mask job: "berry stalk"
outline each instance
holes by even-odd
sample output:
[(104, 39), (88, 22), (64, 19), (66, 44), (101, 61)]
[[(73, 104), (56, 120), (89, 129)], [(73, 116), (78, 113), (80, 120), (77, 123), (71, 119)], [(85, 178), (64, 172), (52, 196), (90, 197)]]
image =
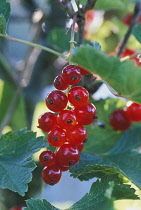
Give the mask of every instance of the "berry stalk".
[(68, 58), (62, 54), (52, 49), (35, 43), (33, 43), (29, 41), (24, 40), (11, 37), (9, 35), (5, 34), (0, 34), (0, 36), (5, 38), (10, 41), (22, 43), (27, 45), (41, 49), (51, 53), (66, 60), (68, 60)]

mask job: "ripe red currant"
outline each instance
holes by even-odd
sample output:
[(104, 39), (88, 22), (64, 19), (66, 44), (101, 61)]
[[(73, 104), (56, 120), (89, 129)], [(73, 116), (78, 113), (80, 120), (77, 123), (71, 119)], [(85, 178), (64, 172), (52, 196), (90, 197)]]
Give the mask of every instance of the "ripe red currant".
[(77, 66), (73, 65), (67, 65), (67, 66), (63, 68), (62, 73), (62, 77), (66, 83), (70, 85), (74, 85), (78, 83), (81, 79), (81, 74), (79, 69), (77, 69)]
[(68, 167), (60, 165), (57, 161), (58, 168), (59, 167), (62, 172), (67, 171), (71, 168), (67, 166)]
[(68, 100), (68, 99), (64, 92), (57, 90), (55, 90), (53, 91), (47, 95), (46, 100), (46, 104), (47, 106), (51, 111), (58, 112), (62, 110), (66, 107)]
[(73, 110), (76, 116), (76, 121), (77, 119), (78, 124), (83, 125), (88, 125), (94, 122), (95, 119), (97, 119), (96, 110), (96, 108), (92, 103), (88, 102), (84, 105), (79, 107), (74, 107), (74, 109)]
[(80, 157), (80, 153), (76, 146), (75, 145), (67, 144), (62, 145), (64, 146), (59, 147), (56, 153), (56, 157), (58, 162), (59, 162), (59, 164), (65, 167), (69, 167), (74, 165), (79, 161)]
[(66, 133), (67, 141), (72, 144), (76, 145), (82, 142), (86, 139), (87, 133), (87, 132), (86, 128), (81, 125), (75, 125), (71, 130), (67, 130)]
[(57, 76), (54, 80), (54, 87), (59, 90), (66, 90), (68, 88), (68, 84), (64, 81), (61, 75)]
[(9, 209), (12, 210), (23, 210), (25, 208), (20, 206), (15, 206)]
[(45, 183), (49, 185), (53, 185), (57, 184), (60, 180), (62, 176), (62, 172), (58, 166), (56, 165), (52, 165), (54, 166), (45, 166), (43, 170), (42, 171), (42, 178)]
[(45, 151), (44, 151), (40, 154), (39, 159), (40, 163), (45, 166), (49, 166), (54, 165), (56, 161), (56, 157), (54, 152), (49, 150)]
[(71, 129), (76, 123), (76, 117), (73, 111), (71, 110), (62, 110), (57, 116), (57, 122), (60, 127), (64, 129)]
[(49, 132), (52, 128), (57, 126), (57, 120), (56, 122), (57, 116), (55, 113), (47, 112), (41, 115), (40, 116), (38, 119), (39, 128), (43, 130), (45, 132)]
[(78, 152), (82, 152), (82, 151), (84, 147), (84, 142), (82, 142), (76, 145), (78, 150), (80, 151)]
[(139, 104), (134, 102), (129, 106), (127, 107), (126, 111), (126, 115), (129, 120), (134, 122), (138, 122), (141, 121), (141, 104)]
[(130, 127), (131, 123), (127, 118), (126, 116), (126, 112), (122, 109), (118, 109), (114, 111), (113, 111), (110, 116), (109, 118), (109, 122), (110, 124), (113, 128), (113, 129), (117, 130), (122, 131), (126, 130)]
[(47, 137), (49, 144), (50, 144), (55, 147), (59, 147), (63, 145), (65, 143), (66, 139), (66, 132), (62, 129), (59, 127), (55, 127), (57, 128), (54, 128), (49, 132)]
[(70, 103), (75, 106), (81, 106), (86, 103), (87, 103), (88, 99), (89, 99), (89, 95), (88, 91), (84, 88), (80, 86), (76, 86), (72, 88), (71, 88), (68, 94), (68, 98)]
[(91, 72), (87, 70), (80, 66), (77, 66), (77, 67), (80, 71), (81, 75), (87, 75), (91, 73)]

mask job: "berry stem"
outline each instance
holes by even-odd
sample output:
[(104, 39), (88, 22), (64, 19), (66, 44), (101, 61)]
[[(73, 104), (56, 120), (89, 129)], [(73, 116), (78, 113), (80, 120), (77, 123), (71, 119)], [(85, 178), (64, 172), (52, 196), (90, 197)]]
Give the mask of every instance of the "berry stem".
[(49, 52), (53, 54), (58, 56), (59, 57), (64, 58), (62, 59), (68, 60), (68, 58), (62, 54), (52, 49), (38, 44), (34, 43), (24, 40), (11, 37), (9, 35), (5, 34), (0, 34), (0, 36), (5, 38), (10, 41), (22, 43), (27, 45), (41, 49)]
[(70, 47), (70, 54), (69, 55), (71, 58), (73, 49), (75, 46), (73, 45), (77, 42), (74, 41), (75, 32), (74, 27), (75, 29), (76, 17), (76, 13), (73, 18), (73, 22), (71, 28), (71, 34)]
[(128, 60), (141, 54), (141, 50), (139, 51), (134, 54), (133, 55), (124, 57), (119, 60), (122, 62)]

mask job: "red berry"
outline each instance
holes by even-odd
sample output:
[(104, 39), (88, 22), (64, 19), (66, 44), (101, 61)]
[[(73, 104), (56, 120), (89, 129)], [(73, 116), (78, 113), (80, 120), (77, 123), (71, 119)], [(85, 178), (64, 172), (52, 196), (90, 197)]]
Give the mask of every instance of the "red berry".
[(71, 168), (67, 166), (67, 167), (61, 165), (57, 162), (58, 167), (59, 167), (62, 172), (67, 171)]
[(61, 75), (57, 76), (54, 80), (54, 87), (59, 90), (66, 90), (68, 88), (68, 84), (64, 81)]
[(77, 67), (80, 71), (81, 75), (87, 75), (91, 73), (91, 72), (87, 70), (80, 66), (77, 66)]
[(83, 125), (88, 125), (94, 122), (94, 121), (97, 117), (96, 112), (96, 108), (92, 103), (88, 102), (86, 104), (80, 107), (74, 107), (74, 109), (73, 110), (76, 116), (76, 121), (77, 119), (78, 124)]
[(50, 185), (54, 185), (58, 183), (60, 180), (62, 176), (62, 172), (58, 166), (56, 165), (52, 165), (54, 166), (48, 166), (44, 167), (44, 169), (42, 171), (42, 178), (46, 184)]
[(57, 160), (59, 163), (61, 165), (65, 167), (69, 167), (74, 165), (78, 162), (80, 158), (80, 154), (79, 151), (75, 145), (67, 144), (65, 144), (59, 148), (58, 149), (56, 153)]
[(57, 116), (57, 122), (60, 127), (64, 129), (71, 129), (76, 123), (76, 117), (73, 111), (71, 110), (62, 110)]
[(122, 109), (118, 109), (114, 111), (113, 111), (110, 116), (109, 118), (109, 122), (110, 124), (113, 128), (113, 129), (122, 131), (126, 130), (130, 127), (131, 123), (127, 118), (126, 116), (126, 112)]
[(81, 106), (87, 103), (88, 99), (89, 99), (89, 95), (88, 91), (84, 88), (80, 86), (76, 86), (72, 88), (71, 88), (68, 94), (68, 98), (70, 103), (75, 106)]
[[(123, 17), (122, 21), (125, 25), (130, 26), (132, 22), (133, 18), (133, 15), (131, 14), (127, 14), (127, 15)], [(136, 23), (137, 24), (139, 24), (141, 21), (141, 15), (140, 15)]]
[(62, 77), (66, 83), (70, 85), (74, 85), (78, 83), (81, 79), (81, 74), (79, 69), (77, 69), (77, 66), (73, 65), (69, 65), (65, 67), (64, 67), (62, 71)]
[(82, 151), (84, 147), (84, 142), (79, 143), (78, 145), (76, 145), (79, 151), (79, 152), (83, 152)]
[(47, 112), (41, 115), (40, 116), (38, 119), (38, 121), (40, 129), (41, 129), (45, 132), (49, 132), (52, 128), (57, 126), (57, 120), (56, 122), (57, 116), (55, 113)]
[[(124, 58), (122, 57), (130, 56), (136, 53), (137, 52), (133, 50), (128, 48), (125, 48), (123, 52), (120, 56), (120, 57)], [(135, 61), (135, 63), (137, 66), (141, 66), (141, 62), (140, 64), (139, 59), (138, 57), (134, 57), (129, 59)]]
[(134, 122), (138, 122), (141, 121), (141, 104), (139, 104), (134, 102), (129, 106), (127, 107), (126, 111), (126, 115), (129, 120)]
[(86, 128), (81, 125), (75, 125), (71, 130), (67, 130), (66, 133), (67, 141), (72, 144), (76, 145), (82, 142), (86, 139), (87, 133), (87, 132)]
[(57, 90), (55, 90), (53, 91), (47, 95), (46, 100), (46, 104), (47, 106), (51, 111), (58, 112), (64, 109), (67, 105), (68, 99), (64, 92)]
[(15, 206), (9, 209), (12, 210), (23, 210), (25, 208), (20, 206)]
[(65, 143), (66, 139), (66, 134), (64, 130), (59, 127), (55, 127), (57, 128), (54, 128), (49, 132), (47, 137), (49, 144), (50, 144), (55, 147), (59, 147), (63, 145)]
[(40, 163), (45, 166), (50, 166), (55, 164), (56, 160), (56, 158), (55, 153), (49, 150), (45, 151), (44, 151), (40, 154), (39, 159)]

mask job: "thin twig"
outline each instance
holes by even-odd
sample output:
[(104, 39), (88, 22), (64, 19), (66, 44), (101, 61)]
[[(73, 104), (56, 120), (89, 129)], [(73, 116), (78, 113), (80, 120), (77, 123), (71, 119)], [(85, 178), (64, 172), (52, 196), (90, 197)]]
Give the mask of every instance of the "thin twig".
[(70, 47), (70, 58), (72, 56), (72, 52), (74, 47), (75, 41), (74, 40), (75, 32), (74, 28), (75, 29), (76, 18), (76, 14), (75, 16), (74, 14), (73, 21), (71, 28), (71, 34)]
[(58, 0), (58, 2), (59, 6), (66, 10), (67, 13), (70, 19), (71, 17), (73, 20), (73, 17), (75, 13), (74, 9), (72, 5), (71, 0), (61, 0), (63, 1)]
[(38, 44), (27, 41), (24, 40), (11, 37), (6, 34), (0, 34), (0, 36), (5, 38), (10, 41), (22, 43), (33, 47), (37, 47), (38, 48), (49, 52), (53, 54), (58, 56), (59, 57), (63, 58), (63, 59), (67, 60), (67, 57), (60, 53), (52, 49)]
[(132, 33), (133, 29), (136, 24), (141, 12), (141, 2), (137, 2), (135, 6), (133, 17), (131, 24), (128, 29), (127, 33), (126, 33), (124, 38), (123, 40), (119, 46), (119, 48), (117, 52), (117, 55), (119, 58), (122, 53), (126, 45), (129, 38)]
[(12, 100), (10, 104), (6, 114), (0, 126), (0, 135), (2, 132), (4, 127), (8, 124), (15, 109), (19, 96), (22, 90), (22, 89), (20, 86), (16, 91)]
[(87, 11), (93, 9), (97, 0), (88, 0), (86, 4), (84, 5), (82, 9), (84, 13), (85, 12), (86, 14)]

